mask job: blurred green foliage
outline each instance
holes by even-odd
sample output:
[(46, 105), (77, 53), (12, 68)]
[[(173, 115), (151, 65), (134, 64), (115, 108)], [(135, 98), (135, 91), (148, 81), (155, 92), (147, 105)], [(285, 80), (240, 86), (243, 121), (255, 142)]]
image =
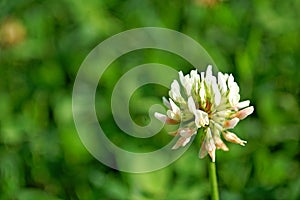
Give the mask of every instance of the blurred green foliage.
[[(217, 151), (217, 166), (221, 199), (300, 199), (300, 153), (299, 149), (300, 123), (299, 99), (300, 95), (300, 1), (258, 0), (249, 1), (227, 0), (222, 1), (210, 0), (171, 1), (147, 0), (88, 0), (82, 1), (68, 0), (56, 1), (30, 0), (20, 1), (0, 0), (0, 7), (0, 199), (137, 199), (209, 199), (209, 186), (207, 170), (207, 158), (203, 160), (198, 159), (199, 141), (194, 140), (194, 145), (177, 161), (160, 171), (144, 174), (131, 174), (118, 172), (103, 165), (90, 155), (79, 140), (72, 117), (71, 96), (73, 83), (80, 65), (92, 48), (105, 39), (119, 32), (133, 28), (148, 26), (166, 27), (187, 34), (203, 45), (213, 58), (222, 72), (233, 73), (240, 85), (242, 99), (250, 99), (255, 108), (255, 113), (237, 126), (234, 131), (242, 138), (249, 141), (245, 148), (229, 143), (230, 152)], [(96, 103), (99, 120), (110, 133), (109, 137), (118, 145), (124, 148), (140, 151), (158, 148), (168, 142), (171, 138), (164, 131), (152, 138), (146, 140), (134, 139), (121, 133), (114, 122), (109, 108), (112, 89), (120, 76), (136, 65), (151, 62), (159, 62), (187, 72), (192, 68), (184, 60), (164, 52), (152, 50), (141, 50), (124, 56), (112, 64), (100, 80), (97, 97), (103, 100)], [(147, 124), (149, 106), (155, 103), (161, 103), (160, 97), (168, 94), (166, 88), (155, 86), (146, 86), (139, 89), (133, 96), (131, 114), (138, 124)]]

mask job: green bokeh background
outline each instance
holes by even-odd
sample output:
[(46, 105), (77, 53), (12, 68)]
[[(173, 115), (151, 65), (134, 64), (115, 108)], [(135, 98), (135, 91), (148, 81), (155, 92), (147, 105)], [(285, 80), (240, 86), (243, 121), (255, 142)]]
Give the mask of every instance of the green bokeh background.
[[(131, 199), (135, 200), (158, 199), (210, 199), (210, 191), (207, 168), (208, 158), (202, 160), (198, 159), (199, 142), (197, 137), (188, 151), (178, 160), (162, 170), (144, 174), (133, 174), (118, 172), (103, 165), (90, 155), (79, 140), (72, 117), (72, 86), (81, 63), (90, 51), (100, 42), (113, 35), (132, 28), (150, 26), (164, 27), (179, 31), (191, 37), (204, 46), (217, 64), (220, 71), (232, 73), (240, 86), (242, 100), (250, 99), (256, 111), (233, 130), (249, 143), (244, 147), (228, 143), (230, 152), (217, 151), (217, 169), (221, 199), (300, 199), (300, 157), (299, 142), (300, 130), (299, 91), (300, 81), (300, 1), (258, 0), (248, 1), (228, 0), (221, 2), (210, 0), (171, 1), (147, 0), (78, 0), (45, 1), (39, 0), (0, 0), (0, 199), (29, 199)], [(171, 139), (164, 129), (151, 139), (136, 139), (122, 134), (114, 122), (109, 108), (111, 92), (117, 80), (127, 71), (137, 65), (149, 62), (163, 63), (186, 73), (193, 68), (187, 62), (175, 55), (157, 50), (140, 50), (123, 56), (111, 65), (99, 82), (96, 103), (97, 113), (100, 121), (111, 140), (121, 147), (132, 151), (143, 152), (159, 148), (164, 145)], [(130, 110), (133, 119), (139, 124), (147, 124), (149, 120), (148, 113), (149, 106), (155, 103), (161, 103), (161, 96), (167, 95), (167, 89), (156, 85), (149, 85), (141, 88), (132, 97)]]

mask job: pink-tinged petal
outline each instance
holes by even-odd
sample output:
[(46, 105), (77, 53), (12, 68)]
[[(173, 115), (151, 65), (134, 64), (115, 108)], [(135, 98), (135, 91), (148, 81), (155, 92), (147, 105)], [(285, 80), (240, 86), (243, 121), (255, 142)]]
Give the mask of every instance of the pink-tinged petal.
[(215, 162), (215, 152), (216, 148), (215, 148), (210, 151), (208, 151), (208, 153), (212, 160), (212, 162)]
[(179, 129), (175, 134), (176, 135), (180, 134), (180, 138), (177, 140), (176, 144), (171, 148), (174, 149), (178, 149), (180, 147), (184, 147), (190, 140), (192, 135), (196, 133), (196, 130), (195, 129), (187, 128), (181, 128), (183, 129)]
[(157, 119), (164, 123), (171, 124), (178, 124), (180, 121), (175, 120), (170, 118), (163, 114), (156, 112), (155, 111), (154, 115)]
[(180, 135), (181, 136), (186, 138), (190, 137), (197, 132), (196, 131), (195, 129), (187, 128), (182, 128), (178, 130), (178, 132)]
[(224, 151), (228, 151), (229, 149), (225, 144), (220, 138), (221, 137), (217, 136), (215, 137), (214, 138), (215, 144), (217, 149), (222, 149)]
[(238, 123), (239, 122), (239, 118), (233, 118), (233, 119), (225, 121), (223, 125), (224, 128), (227, 129), (231, 129), (235, 127)]
[(242, 146), (246, 146), (244, 145), (248, 142), (243, 140), (242, 140), (239, 138), (233, 133), (228, 131), (224, 131), (223, 134), (223, 136), (225, 139), (226, 140), (230, 142), (231, 142), (242, 145)]
[(210, 156), (212, 160), (212, 162), (215, 162), (215, 153), (216, 147), (214, 141), (212, 137), (211, 129), (209, 128), (208, 127), (206, 134), (206, 136), (205, 141), (206, 139), (205, 146), (206, 150)]
[(156, 112), (155, 111), (154, 115), (157, 119), (164, 123), (165, 123), (168, 117), (166, 115)]
[(166, 122), (168, 124), (173, 125), (181, 123), (180, 122), (180, 120), (178, 121), (167, 117)]
[(199, 157), (202, 159), (203, 158), (207, 155), (206, 145), (206, 141), (204, 140), (202, 143), (199, 153)]
[(176, 144), (172, 147), (173, 150), (177, 149), (182, 146), (185, 146), (190, 140), (190, 138), (187, 138), (181, 137), (177, 140)]
[(242, 110), (238, 111), (235, 115), (235, 117), (240, 118), (238, 119), (242, 120), (248, 116), (249, 115), (253, 113), (254, 109), (254, 107), (252, 106), (245, 108)]
[(215, 153), (216, 147), (214, 142), (212, 138), (210, 138), (206, 143), (206, 149), (212, 160), (212, 162), (215, 162)]
[(183, 148), (186, 144), (188, 144), (191, 138), (192, 137), (187, 137), (189, 138), (185, 138), (185, 140), (182, 145)]

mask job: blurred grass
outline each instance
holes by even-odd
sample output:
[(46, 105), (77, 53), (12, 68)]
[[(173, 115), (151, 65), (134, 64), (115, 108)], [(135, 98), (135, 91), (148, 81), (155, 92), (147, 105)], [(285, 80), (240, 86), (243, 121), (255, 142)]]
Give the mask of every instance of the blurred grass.
[[(85, 149), (78, 138), (72, 117), (71, 106), (71, 98), (72, 86), (81, 63), (92, 48), (105, 39), (112, 35), (131, 28), (149, 26), (156, 26), (170, 28), (187, 34), (202, 44), (213, 58), (221, 71), (233, 73), (240, 86), (242, 99), (250, 99), (256, 110), (252, 116), (238, 125), (234, 132), (249, 142), (245, 147), (229, 144), (230, 152), (217, 152), (217, 162), (221, 199), (300, 199), (300, 193), (299, 109), (300, 87), (300, 22), (300, 1), (259, 0), (251, 1), (228, 0), (221, 2), (215, 0), (166, 1), (134, 0), (122, 1), (118, 0), (54, 1), (29, 0), (23, 1), (1, 0), (0, 6), (0, 199), (205, 199), (209, 199), (209, 187), (206, 160), (199, 160), (197, 156), (198, 148), (197, 142), (177, 161), (163, 170), (146, 174), (133, 174), (121, 173), (106, 167), (93, 158)], [(143, 50), (126, 55), (115, 62), (105, 73), (99, 84), (101, 91), (96, 97), (110, 97), (114, 84), (122, 74), (137, 64), (149, 62), (159, 62), (187, 72), (192, 68), (176, 56), (157, 51)], [(159, 87), (144, 87), (139, 90), (132, 100), (132, 117), (139, 123), (146, 123), (148, 119), (147, 110), (142, 102), (160, 103), (160, 97), (167, 94), (166, 89)], [(107, 98), (97, 104), (99, 118), (107, 130), (111, 130), (111, 138), (116, 143), (122, 145), (122, 140), (118, 140), (119, 130), (112, 120), (111, 111), (107, 109), (111, 99)], [(170, 137), (162, 132), (156, 139), (149, 139), (149, 144), (155, 143), (157, 148), (169, 141)], [(143, 150), (143, 146), (132, 142), (130, 148)]]

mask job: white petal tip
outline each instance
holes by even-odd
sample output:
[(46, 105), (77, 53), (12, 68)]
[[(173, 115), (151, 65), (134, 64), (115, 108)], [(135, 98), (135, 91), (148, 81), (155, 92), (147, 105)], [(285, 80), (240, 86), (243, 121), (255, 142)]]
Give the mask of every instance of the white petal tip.
[(245, 100), (245, 101), (240, 102), (237, 104), (238, 108), (242, 108), (246, 107), (250, 105), (250, 101), (249, 100)]
[(249, 107), (248, 115), (252, 114), (254, 111), (254, 107), (252, 106)]
[(240, 140), (239, 144), (242, 146), (245, 146), (247, 142), (248, 141)]
[(157, 112), (154, 113), (155, 118), (156, 118), (162, 122), (165, 123), (167, 119), (167, 116)]

